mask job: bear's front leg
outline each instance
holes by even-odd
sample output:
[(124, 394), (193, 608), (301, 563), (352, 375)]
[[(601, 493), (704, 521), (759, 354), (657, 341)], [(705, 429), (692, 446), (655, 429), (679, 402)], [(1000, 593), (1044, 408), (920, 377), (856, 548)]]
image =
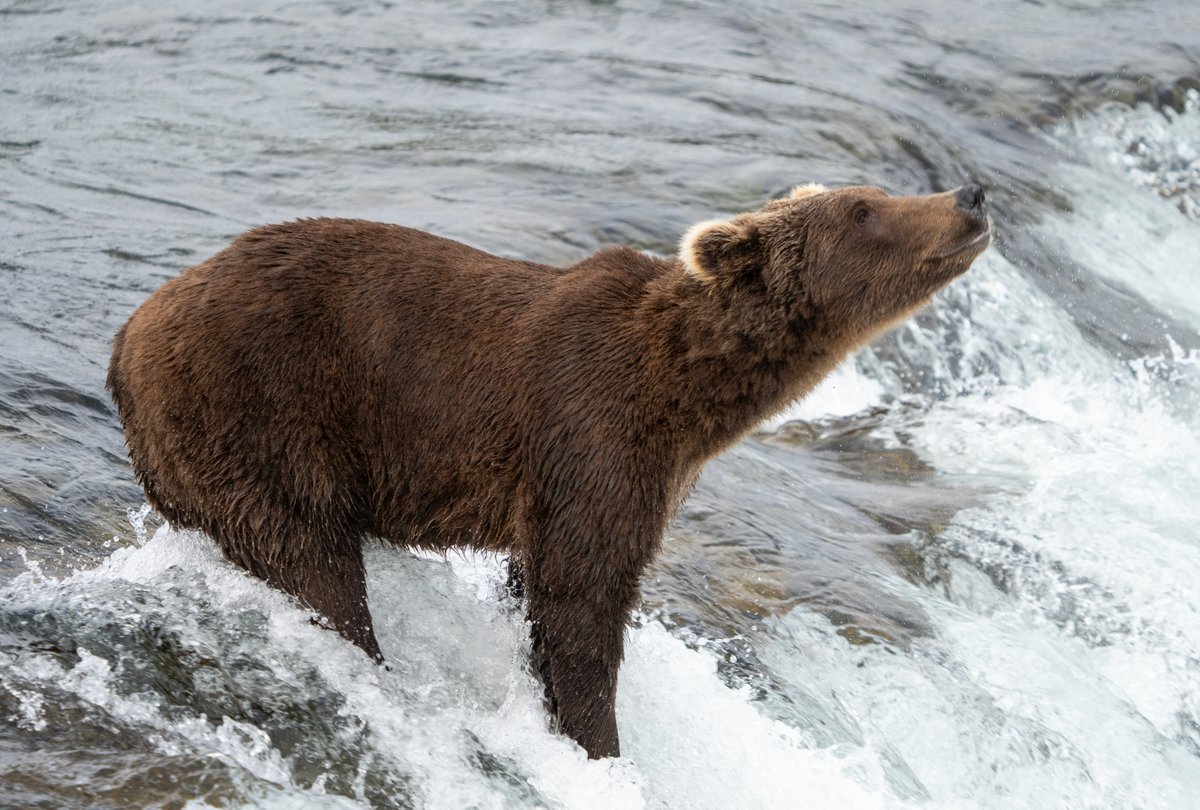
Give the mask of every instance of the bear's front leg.
[(597, 600), (597, 593), (584, 594), (573, 588), (566, 591), (527, 584), (528, 607), (535, 665), (544, 683), (548, 707), (557, 720), (561, 731), (576, 740), (592, 759), (620, 755), (615, 713), (615, 702), (618, 673), (622, 658), (624, 629), (628, 615), (629, 596)]
[(536, 669), (543, 681), (549, 709), (562, 732), (577, 740), (591, 759), (620, 755), (615, 708), (616, 693), (627, 621), (640, 596), (639, 585), (642, 572), (657, 551), (669, 515), (672, 491), (667, 487), (678, 478), (660, 470), (655, 461), (661, 449), (646, 441), (622, 440), (620, 453), (596, 456), (598, 427), (576, 443), (564, 438), (541, 451), (562, 463), (549, 465), (549, 473), (528, 504), (521, 563)]

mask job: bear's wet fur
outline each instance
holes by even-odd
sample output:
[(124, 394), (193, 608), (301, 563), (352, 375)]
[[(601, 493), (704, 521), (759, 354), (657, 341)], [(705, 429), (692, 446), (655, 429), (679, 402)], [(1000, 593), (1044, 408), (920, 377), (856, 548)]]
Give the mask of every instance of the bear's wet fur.
[(894, 198), (877, 189), (806, 186), (762, 209), (690, 229), (676, 258), (659, 258), (625, 247), (609, 247), (565, 269), (507, 259), (413, 229), (358, 220), (315, 219), (257, 228), (156, 291), (116, 335), (107, 382), (123, 422), (134, 470), (152, 505), (175, 527), (200, 529), (213, 537), (230, 561), (298, 598), (375, 659), (382, 660), (367, 606), (361, 540), (370, 534), (404, 547), (489, 549), (511, 554), (524, 591), (536, 660), (557, 725), (594, 757), (619, 755), (614, 706), (625, 624), (639, 597), (639, 575), (658, 549), (668, 522), (706, 461), (810, 389), (855, 347), (924, 304), (936, 290), (964, 271), (990, 240), (982, 192), (972, 184), (950, 193)]

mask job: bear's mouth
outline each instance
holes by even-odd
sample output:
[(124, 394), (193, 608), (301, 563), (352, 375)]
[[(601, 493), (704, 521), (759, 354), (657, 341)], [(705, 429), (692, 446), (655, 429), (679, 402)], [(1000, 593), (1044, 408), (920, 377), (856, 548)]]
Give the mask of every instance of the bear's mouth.
[(990, 243), (992, 235), (990, 220), (984, 222), (981, 230), (966, 240), (955, 245), (944, 251), (936, 253), (930, 257), (927, 261), (940, 261), (957, 257), (970, 251), (982, 252)]

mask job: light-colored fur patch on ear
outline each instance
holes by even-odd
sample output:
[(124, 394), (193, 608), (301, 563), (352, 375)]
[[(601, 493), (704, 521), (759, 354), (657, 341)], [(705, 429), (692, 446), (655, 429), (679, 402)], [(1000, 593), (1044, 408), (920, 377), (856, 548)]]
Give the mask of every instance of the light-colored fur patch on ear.
[(818, 183), (807, 183), (809, 184), (799, 185), (792, 189), (789, 196), (792, 199), (798, 199), (817, 194), (826, 192), (830, 189), (823, 185)]
[(715, 281), (715, 276), (703, 267), (696, 254), (696, 248), (699, 237), (718, 228), (729, 230), (732, 224), (726, 220), (715, 219), (698, 223), (690, 228), (685, 233), (681, 239), (679, 249), (679, 257), (686, 271), (694, 277), (703, 282), (708, 283)]

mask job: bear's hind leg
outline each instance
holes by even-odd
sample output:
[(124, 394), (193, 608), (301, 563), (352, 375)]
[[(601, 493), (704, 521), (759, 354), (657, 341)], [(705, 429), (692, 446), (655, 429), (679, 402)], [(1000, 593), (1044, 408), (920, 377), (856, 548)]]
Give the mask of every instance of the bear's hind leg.
[(286, 545), (263, 558), (243, 552), (257, 547), (254, 543), (228, 542), (228, 538), (217, 539), (229, 559), (273, 586), (297, 598), (320, 616), (320, 623), (336, 631), (363, 650), (379, 664), (384, 660), (374, 632), (372, 618), (368, 608), (364, 566), (360, 539), (356, 536), (340, 537), (336, 542), (311, 531), (282, 532), (278, 535), (287, 538)]

